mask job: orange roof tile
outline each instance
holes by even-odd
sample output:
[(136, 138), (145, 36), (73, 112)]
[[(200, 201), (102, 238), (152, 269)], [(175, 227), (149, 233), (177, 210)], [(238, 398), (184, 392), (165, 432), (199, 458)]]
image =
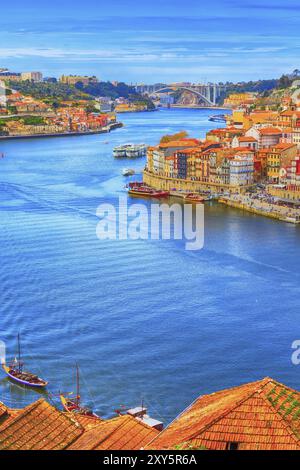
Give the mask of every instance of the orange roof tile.
[(0, 450), (57, 450), (64, 449), (83, 433), (82, 426), (66, 414), (58, 411), (44, 400), (42, 399), (28, 406), (18, 413), (15, 417), (4, 422), (0, 427)]
[(239, 142), (257, 142), (257, 141), (254, 137), (250, 136), (240, 136), (242, 137), (238, 137)]
[(282, 132), (280, 129), (273, 127), (265, 127), (267, 128), (263, 128), (259, 129), (259, 133), (262, 135), (270, 135), (274, 134), (278, 135), (283, 133)]
[(0, 403), (0, 419), (4, 417), (6, 414), (7, 416), (7, 409), (3, 403), (1, 401)]
[(129, 415), (125, 415), (105, 421), (87, 431), (69, 447), (69, 450), (139, 450), (156, 437), (159, 433), (158, 431)]
[(297, 147), (297, 145), (293, 143), (287, 143), (281, 142), (277, 144), (272, 147), (272, 149), (275, 149), (282, 150), (294, 147)]
[(259, 381), (200, 397), (169, 426), (156, 437), (147, 447), (153, 449), (171, 449), (178, 446), (198, 448), (203, 447), (210, 449), (226, 449), (229, 443), (238, 443), (238, 449), (257, 450), (269, 450), (273, 449), (290, 450), (300, 450), (300, 393), (285, 386), (269, 378)]
[(94, 428), (94, 427), (99, 425), (103, 420), (101, 418), (97, 417), (75, 414), (75, 415), (71, 413), (70, 412), (69, 417), (74, 420), (74, 419), (85, 429), (83, 430), (88, 430)]
[(191, 147), (198, 146), (199, 144), (199, 140), (195, 139), (183, 139), (176, 141), (172, 141), (164, 143), (159, 144), (160, 149), (161, 148), (178, 147)]

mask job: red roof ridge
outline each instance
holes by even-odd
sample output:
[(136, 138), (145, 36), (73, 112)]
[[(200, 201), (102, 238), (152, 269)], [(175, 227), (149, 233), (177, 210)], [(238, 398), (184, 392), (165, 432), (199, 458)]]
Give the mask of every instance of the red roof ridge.
[[(266, 377), (258, 381), (233, 387), (210, 394), (203, 395), (194, 400), (192, 404), (190, 405), (181, 413), (162, 431), (147, 444), (147, 448), (151, 448), (150, 445), (158, 439), (183, 415), (189, 412), (198, 400), (204, 399), (206, 397), (217, 397), (227, 392), (233, 392), (244, 387), (245, 387), (245, 393), (243, 397), (236, 401), (230, 406), (217, 416), (206, 424), (205, 424), (192, 434), (188, 436), (188, 441), (195, 439), (201, 434), (202, 434), (217, 422), (233, 411), (246, 401), (253, 397), (255, 394), (259, 394), (263, 400), (271, 410), (273, 414), (277, 416), (284, 427), (288, 430), (288, 434), (292, 436), (298, 446), (300, 447), (300, 437), (297, 437), (298, 433), (279, 411), (279, 410), (275, 408), (264, 393), (264, 388), (269, 384), (273, 384), (288, 390), (294, 393), (297, 391), (269, 377)], [(250, 391), (247, 391), (248, 386), (252, 387)]]
[[(171, 421), (168, 426), (167, 426), (156, 436), (147, 444), (147, 448), (154, 442), (171, 427), (172, 424), (177, 421), (180, 417), (186, 413), (195, 405), (197, 401), (206, 397), (210, 397), (215, 396), (222, 395), (227, 392), (236, 390), (242, 387), (257, 384), (262, 384), (262, 382), (265, 382), (264, 385), (273, 380), (269, 377), (265, 377), (265, 378), (258, 381), (243, 384), (232, 387), (214, 392), (209, 394), (200, 395), (189, 405), (180, 413), (177, 415), (175, 419)], [(189, 436), (189, 440), (193, 439), (196, 436), (204, 431), (220, 419), (233, 410), (247, 399), (251, 397), (253, 394), (257, 393), (257, 390), (253, 391), (245, 397), (237, 402), (232, 406), (219, 415), (213, 420), (208, 423), (201, 428), (197, 430), (196, 434)]]
[(10, 426), (12, 424), (17, 422), (32, 411), (34, 409), (38, 406), (43, 403), (48, 403), (42, 398), (41, 398), (38, 400), (28, 405), (24, 408), (20, 414), (16, 415), (14, 419), (13, 420), (5, 421), (4, 421), (3, 425), (0, 426), (0, 433)]
[[(103, 425), (103, 427), (107, 424), (112, 424), (110, 423), (114, 420), (117, 421), (119, 420), (123, 422), (118, 426), (114, 427), (113, 428), (109, 434), (103, 436), (92, 448), (93, 449), (97, 448), (100, 445), (113, 435), (116, 430), (122, 428), (125, 424), (126, 420), (119, 416), (119, 417), (112, 418), (112, 419), (102, 423), (101, 428)], [(95, 428), (93, 428), (93, 431), (95, 431)]]
[[(0, 438), (2, 433), (6, 431), (9, 427), (13, 426), (21, 420), (22, 420), (34, 410), (35, 410), (42, 405), (46, 409), (56, 412), (59, 416), (57, 417), (68, 421), (74, 426), (76, 426), (83, 434), (84, 430), (82, 425), (74, 418), (70, 418), (69, 413), (64, 413), (60, 411), (55, 407), (50, 405), (45, 399), (41, 398), (36, 401), (30, 404), (20, 411), (16, 416), (11, 419), (4, 421), (3, 425), (0, 425)], [(72, 444), (79, 436), (74, 436), (71, 442), (68, 443), (68, 446)], [(0, 442), (1, 445), (1, 439)]]
[[(85, 446), (82, 447), (82, 439), (85, 440), (90, 437), (96, 436), (94, 440), (90, 441), (88, 449), (90, 450), (94, 450), (98, 449), (108, 441), (112, 439), (116, 439), (119, 440), (118, 434), (121, 430), (121, 434), (125, 436), (137, 427), (138, 428), (144, 428), (152, 434), (156, 432), (158, 435), (158, 431), (153, 428), (142, 421), (137, 419), (132, 416), (128, 415), (124, 415), (118, 416), (108, 420), (104, 420), (100, 423), (87, 431), (74, 442), (69, 448), (69, 450), (83, 449)], [(128, 424), (129, 422), (132, 426), (128, 429)], [(138, 433), (134, 432), (134, 437), (136, 437)], [(98, 431), (99, 435), (94, 436)], [(134, 438), (132, 435), (130, 439)], [(125, 429), (123, 433), (123, 428)], [(144, 441), (144, 446), (146, 444)]]
[[(191, 440), (210, 427), (231, 412), (257, 393), (261, 393), (262, 389), (270, 382), (274, 382), (272, 378), (266, 377), (256, 382), (248, 383), (221, 391), (219, 392), (224, 392), (237, 389), (243, 387), (243, 385), (247, 386), (252, 385), (254, 386), (255, 384), (260, 385), (260, 387), (249, 392), (242, 398), (236, 402), (230, 407), (223, 412), (214, 419), (205, 425), (199, 430), (197, 430), (195, 434), (190, 436), (188, 440)], [(272, 407), (273, 412), (277, 411)], [(213, 395), (215, 394), (210, 394)]]

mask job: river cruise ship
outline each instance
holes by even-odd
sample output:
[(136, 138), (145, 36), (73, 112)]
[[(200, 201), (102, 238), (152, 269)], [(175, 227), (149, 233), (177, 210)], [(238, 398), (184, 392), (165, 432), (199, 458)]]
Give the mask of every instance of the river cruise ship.
[(140, 157), (145, 156), (147, 151), (147, 147), (146, 144), (123, 144), (125, 145), (118, 146), (113, 149), (113, 156), (116, 158), (136, 158)]

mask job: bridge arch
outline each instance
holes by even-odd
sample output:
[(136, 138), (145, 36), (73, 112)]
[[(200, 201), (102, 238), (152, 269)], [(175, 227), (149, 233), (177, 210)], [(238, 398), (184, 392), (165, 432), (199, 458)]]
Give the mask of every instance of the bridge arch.
[(211, 101), (201, 93), (196, 90), (192, 89), (188, 87), (180, 86), (176, 87), (168, 86), (166, 87), (164, 87), (151, 93), (150, 96), (169, 90), (175, 91), (180, 90), (185, 90), (200, 97), (205, 103), (211, 106), (212, 106), (215, 104)]

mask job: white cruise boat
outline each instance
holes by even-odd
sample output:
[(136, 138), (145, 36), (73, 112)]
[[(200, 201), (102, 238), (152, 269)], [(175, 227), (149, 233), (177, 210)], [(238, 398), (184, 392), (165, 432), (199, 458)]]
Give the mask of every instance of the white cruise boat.
[(147, 149), (147, 148), (146, 144), (123, 144), (125, 145), (118, 146), (113, 149), (113, 156), (117, 158), (125, 158), (123, 157), (132, 158), (136, 158), (141, 157), (146, 155)]

